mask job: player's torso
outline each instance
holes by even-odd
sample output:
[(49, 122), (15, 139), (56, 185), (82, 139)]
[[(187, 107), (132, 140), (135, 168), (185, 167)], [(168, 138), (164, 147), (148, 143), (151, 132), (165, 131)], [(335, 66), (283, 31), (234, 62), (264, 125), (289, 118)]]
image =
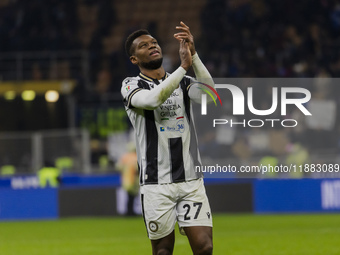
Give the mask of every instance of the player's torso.
[(172, 137), (181, 136), (186, 131), (187, 125), (185, 106), (184, 101), (184, 97), (182, 89), (179, 87), (173, 91), (173, 92), (165, 102), (158, 107), (154, 111), (155, 120), (158, 131), (161, 135), (166, 133), (168, 137)]
[[(138, 129), (144, 129), (146, 118), (149, 118), (151, 113), (152, 118), (157, 130), (158, 136), (168, 137), (169, 138), (174, 137), (178, 137), (182, 136), (189, 131), (188, 127), (190, 120), (187, 120), (188, 116), (185, 112), (189, 110), (185, 106), (185, 98), (184, 93), (180, 85), (179, 85), (162, 104), (153, 110), (135, 109), (128, 109), (126, 110), (131, 111), (129, 115), (131, 121), (135, 123), (134, 127), (139, 134)], [(151, 90), (155, 89), (158, 85), (151, 81), (142, 80), (143, 88)]]
[[(140, 168), (140, 184), (154, 184), (178, 182), (196, 179), (202, 177), (194, 171), (194, 167), (198, 159), (197, 146), (191, 146), (191, 138), (195, 137), (195, 133), (192, 137), (190, 130), (191, 117), (190, 110), (190, 101), (188, 96), (184, 90), (189, 80), (182, 80), (178, 87), (174, 90), (164, 102), (156, 108), (152, 110), (131, 108), (127, 110), (129, 116), (131, 121), (134, 125), (137, 144), (138, 160)], [(147, 82), (144, 80), (139, 82), (139, 87), (143, 89), (153, 90), (158, 86), (154, 81)]]

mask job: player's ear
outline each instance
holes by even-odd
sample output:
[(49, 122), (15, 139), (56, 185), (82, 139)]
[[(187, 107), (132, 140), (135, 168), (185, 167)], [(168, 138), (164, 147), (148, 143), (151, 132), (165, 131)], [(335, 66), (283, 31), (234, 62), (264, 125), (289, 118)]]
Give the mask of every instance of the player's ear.
[(130, 61), (133, 63), (131, 64), (137, 65), (138, 63), (137, 58), (136, 57), (132, 55), (131, 57), (130, 55)]

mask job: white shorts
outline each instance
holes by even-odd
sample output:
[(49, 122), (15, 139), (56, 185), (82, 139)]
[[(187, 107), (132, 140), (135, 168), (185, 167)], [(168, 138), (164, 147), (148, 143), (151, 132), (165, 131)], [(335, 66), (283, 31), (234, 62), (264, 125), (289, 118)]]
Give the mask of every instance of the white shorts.
[(174, 229), (177, 221), (180, 228), (194, 226), (207, 226), (212, 227), (212, 217), (209, 203), (206, 194), (205, 188), (203, 184), (203, 179), (191, 180), (193, 181), (167, 184), (145, 185), (141, 186), (141, 198), (143, 215), (149, 238), (152, 240), (156, 240), (164, 237), (170, 234)]

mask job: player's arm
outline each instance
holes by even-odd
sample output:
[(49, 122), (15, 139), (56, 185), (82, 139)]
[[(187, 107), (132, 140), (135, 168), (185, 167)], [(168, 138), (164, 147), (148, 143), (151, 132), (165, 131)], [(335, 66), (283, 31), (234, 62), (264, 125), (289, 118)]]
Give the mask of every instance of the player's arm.
[[(208, 85), (214, 88), (214, 83), (212, 78), (209, 72), (205, 66), (200, 59), (195, 49), (194, 40), (193, 36), (190, 31), (189, 27), (182, 22), (179, 24), (181, 25), (176, 27), (177, 30), (181, 30), (173, 36), (178, 40), (183, 40), (187, 41), (189, 46), (192, 57), (192, 65), (197, 81)], [(192, 89), (188, 88), (189, 90), (189, 97), (194, 101), (200, 103), (200, 99), (203, 92), (204, 91), (196, 87), (204, 88), (205, 86), (201, 84), (197, 83)], [(208, 96), (208, 102), (212, 102), (214, 100)], [(213, 95), (216, 100), (216, 96), (214, 93)]]
[[(197, 81), (208, 85), (212, 87), (213, 89), (215, 86), (213, 80), (209, 72), (205, 66), (200, 59), (197, 53), (196, 54), (192, 56), (193, 62), (193, 69), (195, 73), (196, 79)], [(202, 93), (205, 93), (202, 89), (207, 89), (208, 88), (204, 85), (199, 83), (194, 84), (194, 86), (190, 89), (189, 87), (189, 97), (194, 101), (197, 103), (201, 103), (201, 97)], [(207, 103), (213, 102), (213, 98), (209, 97), (207, 97)], [(215, 100), (217, 96), (213, 93), (212, 94)], [(199, 88), (198, 87), (203, 88), (201, 89), (197, 89)]]
[[(179, 53), (181, 61), (181, 66), (166, 79), (153, 89), (151, 90), (141, 89), (135, 92), (130, 98), (130, 103), (132, 107), (150, 110), (156, 109), (158, 107), (169, 97), (178, 86), (180, 82), (192, 64), (192, 59), (188, 45), (183, 39), (180, 43), (180, 48)], [(123, 88), (122, 91), (123, 94)]]
[(155, 109), (161, 105), (173, 92), (178, 86), (178, 85), (186, 73), (186, 69), (179, 67), (176, 71), (172, 73), (169, 77), (162, 82), (153, 89), (151, 90), (147, 90), (145, 89), (141, 90), (132, 97), (131, 101), (131, 105), (136, 108), (151, 110)]

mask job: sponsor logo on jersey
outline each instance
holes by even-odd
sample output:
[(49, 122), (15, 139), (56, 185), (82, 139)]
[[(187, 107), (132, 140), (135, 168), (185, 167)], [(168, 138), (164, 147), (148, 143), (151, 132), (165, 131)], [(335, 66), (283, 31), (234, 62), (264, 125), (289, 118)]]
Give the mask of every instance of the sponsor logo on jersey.
[(183, 120), (179, 120), (176, 124), (176, 131), (181, 132), (179, 133), (183, 133), (185, 129), (184, 121)]
[(185, 125), (183, 120), (182, 119), (178, 121), (175, 126), (172, 126), (160, 127), (160, 132), (168, 131), (169, 132), (178, 132), (183, 133), (185, 130)]

